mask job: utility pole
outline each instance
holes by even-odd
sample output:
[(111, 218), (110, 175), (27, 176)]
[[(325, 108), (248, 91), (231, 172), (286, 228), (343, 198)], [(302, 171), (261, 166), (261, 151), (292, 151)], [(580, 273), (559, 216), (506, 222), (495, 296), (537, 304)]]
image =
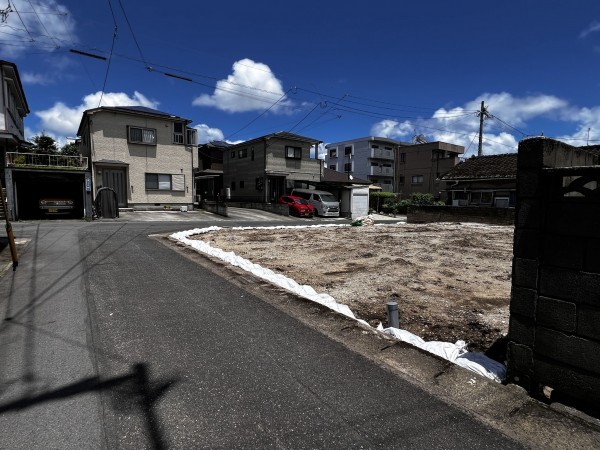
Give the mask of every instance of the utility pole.
[(476, 112), (480, 119), (479, 131), (479, 135), (478, 156), (482, 156), (482, 149), (483, 129), (483, 125), (484, 119), (489, 118), (490, 116), (486, 108), (485, 109), (484, 101), (482, 101), (480, 111)]
[(7, 236), (11, 254), (13, 265), (13, 271), (15, 271), (18, 265), (18, 259), (17, 250), (11, 223), (10, 222), (8, 216), (8, 210), (4, 194), (4, 190), (0, 178), (0, 201), (3, 205), (1, 206), (5, 219)]

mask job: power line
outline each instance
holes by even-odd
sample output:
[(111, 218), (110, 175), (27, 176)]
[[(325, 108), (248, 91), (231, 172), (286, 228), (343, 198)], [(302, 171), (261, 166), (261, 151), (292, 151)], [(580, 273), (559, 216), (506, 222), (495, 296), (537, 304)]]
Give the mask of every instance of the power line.
[(108, 58), (108, 62), (105, 74), (105, 76), (98, 105), (98, 109), (101, 105), (101, 104), (106, 86), (110, 68), (114, 47), (118, 32), (118, 28), (111, 2), (111, 0), (108, 0), (109, 7), (110, 9), (114, 24), (114, 29), (110, 53)]
[(525, 133), (513, 126), (507, 123), (495, 115), (492, 115), (491, 118), (494, 119), (498, 120), (500, 122), (511, 129), (519, 133), (523, 136), (527, 136), (527, 133)]
[(143, 54), (140, 46), (137, 40), (134, 32), (132, 27), (130, 23), (126, 12), (121, 1), (122, 0), (118, 0), (127, 24), (131, 33), (136, 46), (140, 54), (141, 59), (146, 63), (146, 61)]
[[(14, 12), (16, 12), (18, 17), (22, 24), (25, 30), (31, 39), (32, 42), (35, 42), (35, 40), (31, 34), (25, 23), (22, 18), (20, 13), (17, 9), (13, 2), (12, 7), (14, 7)], [(10, 6), (10, 1), (9, 4)]]
[(234, 133), (228, 135), (225, 139), (228, 139), (233, 136), (237, 134), (245, 129), (265, 114), (274, 107), (282, 100), (286, 97), (287, 93), (292, 89), (288, 89), (279, 99), (252, 120)]
[(55, 39), (50, 34), (47, 29), (45, 25), (42, 21), (30, 0), (27, 0), (32, 9), (32, 10), (41, 26), (45, 32), (50, 38), (54, 43), (56, 46), (56, 48), (60, 48), (60, 47)]

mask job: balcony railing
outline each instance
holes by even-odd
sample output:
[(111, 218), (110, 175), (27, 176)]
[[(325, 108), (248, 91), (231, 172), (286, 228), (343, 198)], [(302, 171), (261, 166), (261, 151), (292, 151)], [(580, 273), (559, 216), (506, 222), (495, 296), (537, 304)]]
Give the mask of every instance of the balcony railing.
[(393, 177), (394, 175), (394, 170), (392, 167), (378, 166), (371, 166), (370, 169), (370, 175)]
[(375, 159), (395, 160), (394, 159), (394, 154), (393, 150), (379, 149), (375, 149), (371, 148), (370, 158)]
[(52, 154), (22, 153), (14, 152), (6, 152), (6, 165), (7, 167), (63, 170), (84, 171), (88, 169), (88, 158), (81, 156), (71, 156)]

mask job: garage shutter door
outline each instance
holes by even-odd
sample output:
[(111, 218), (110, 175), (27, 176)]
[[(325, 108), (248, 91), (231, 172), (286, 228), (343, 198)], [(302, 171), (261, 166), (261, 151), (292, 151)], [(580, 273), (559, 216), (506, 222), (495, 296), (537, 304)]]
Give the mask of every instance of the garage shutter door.
[(172, 190), (175, 191), (184, 191), (185, 189), (185, 175), (181, 174), (176, 174), (172, 175)]

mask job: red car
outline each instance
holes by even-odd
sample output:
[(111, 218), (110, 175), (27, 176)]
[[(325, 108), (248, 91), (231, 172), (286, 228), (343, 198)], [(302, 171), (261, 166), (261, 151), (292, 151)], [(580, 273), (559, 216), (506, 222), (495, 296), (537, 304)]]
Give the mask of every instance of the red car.
[(278, 203), (283, 204), (289, 205), (289, 214), (294, 215), (300, 217), (313, 217), (315, 212), (314, 207), (306, 200), (298, 196), (284, 195), (279, 198)]

